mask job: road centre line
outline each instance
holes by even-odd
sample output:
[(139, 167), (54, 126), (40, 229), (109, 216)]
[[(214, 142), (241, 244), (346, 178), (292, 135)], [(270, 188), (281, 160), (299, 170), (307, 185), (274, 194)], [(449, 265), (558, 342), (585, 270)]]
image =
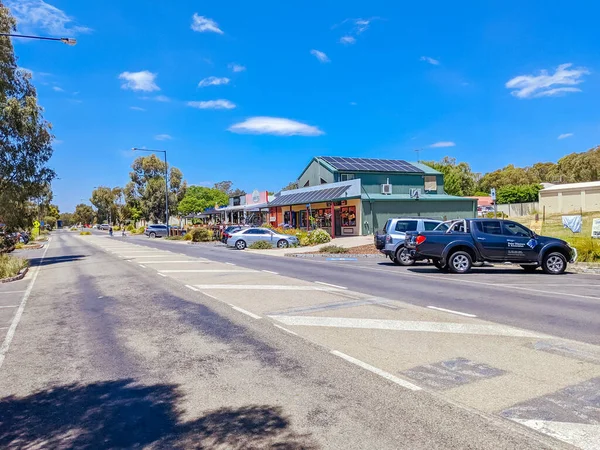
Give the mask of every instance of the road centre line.
[(4, 294), (8, 294), (21, 293), (25, 292), (25, 290), (20, 290), (18, 291), (6, 291), (0, 292), (0, 295)]
[(186, 285), (184, 286), (193, 291), (197, 291), (196, 292), (199, 290), (194, 287), (189, 285)]
[(158, 272), (167, 273), (253, 273), (257, 271), (248, 269), (164, 269), (166, 270), (159, 269)]
[(15, 308), (19, 306), (20, 305), (10, 305), (6, 306), (0, 306), (0, 308)]
[(145, 268), (147, 267), (141, 264), (139, 264), (140, 267)]
[(200, 263), (205, 264), (210, 263), (210, 261), (202, 260), (196, 260), (198, 261), (190, 260), (172, 260), (168, 261), (139, 261), (140, 263), (147, 264), (161, 264), (182, 263)]
[(389, 380), (407, 389), (414, 391), (418, 391), (422, 389), (421, 387), (399, 378), (383, 370), (370, 365), (360, 360), (354, 358), (341, 352), (334, 350), (333, 349), (330, 353), (339, 357), (347, 361), (371, 372)]
[(31, 281), (26, 289), (18, 309), (9, 328), (2, 346), (0, 346), (0, 370), (2, 366), (7, 352), (8, 351), (18, 325), (21, 319), (23, 312), (41, 268), (47, 252), (49, 248), (47, 244), (39, 262), (34, 271)]
[(194, 285), (197, 289), (204, 290), (220, 289), (227, 290), (227, 289), (234, 290), (283, 290), (294, 291), (292, 290), (301, 291), (339, 291), (339, 288), (312, 286), (304, 286), (282, 285), (242, 285), (220, 284), (208, 284), (206, 285)]
[(272, 324), (276, 327), (288, 333), (293, 335), (298, 336), (298, 334), (288, 329), (277, 324)]
[(478, 316), (471, 314), (465, 313), (453, 310), (438, 307), (432, 306), (427, 306), (427, 308), (435, 310), (463, 316), (468, 317), (475, 318)]
[(270, 274), (279, 275), (279, 273), (277, 272), (266, 270), (262, 270), (262, 272), (268, 273)]
[(348, 288), (346, 287), (337, 285), (324, 282), (319, 281), (315, 281), (316, 284), (318, 284), (332, 287), (345, 290)]
[(261, 319), (261, 316), (259, 316), (253, 313), (236, 306), (232, 305), (231, 304), (232, 309), (233, 309), (255, 319)]
[(159, 272), (158, 275), (163, 277), (167, 277), (167, 276)]
[(201, 292), (202, 294), (215, 300), (220, 301), (218, 298), (212, 295), (205, 292)]

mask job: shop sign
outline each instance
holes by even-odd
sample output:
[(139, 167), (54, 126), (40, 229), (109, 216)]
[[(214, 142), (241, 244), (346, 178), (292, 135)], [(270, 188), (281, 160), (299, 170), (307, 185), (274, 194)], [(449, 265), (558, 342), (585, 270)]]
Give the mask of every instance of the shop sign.
[(270, 222), (275, 222), (276, 220), (276, 216), (270, 216), (269, 219)]
[(600, 239), (600, 218), (596, 218), (594, 219), (593, 220), (592, 227), (592, 231), (591, 235), (593, 238), (597, 238)]
[(252, 202), (255, 204), (260, 202), (260, 193), (259, 191), (255, 189), (252, 194)]

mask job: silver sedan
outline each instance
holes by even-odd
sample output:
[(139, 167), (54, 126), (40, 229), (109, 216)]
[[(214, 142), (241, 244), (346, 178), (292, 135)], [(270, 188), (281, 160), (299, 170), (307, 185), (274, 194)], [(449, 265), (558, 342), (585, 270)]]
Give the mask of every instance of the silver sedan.
[(237, 248), (238, 250), (242, 250), (254, 243), (260, 241), (265, 241), (271, 244), (271, 246), (279, 248), (286, 248), (298, 244), (298, 239), (294, 236), (276, 233), (267, 228), (250, 228), (248, 229), (244, 229), (231, 235), (227, 241), (227, 246)]

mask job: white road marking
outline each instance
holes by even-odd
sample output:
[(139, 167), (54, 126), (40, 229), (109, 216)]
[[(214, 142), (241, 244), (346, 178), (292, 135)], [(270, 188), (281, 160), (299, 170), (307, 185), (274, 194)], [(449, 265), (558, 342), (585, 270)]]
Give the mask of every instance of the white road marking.
[(100, 299), (104, 298), (104, 296), (99, 296), (98, 299)]
[(235, 266), (236, 264), (229, 262), (225, 262), (225, 264), (230, 265), (231, 265)]
[(194, 287), (189, 285), (185, 285), (187, 288), (193, 291), (197, 291), (196, 292), (199, 290)]
[(272, 324), (276, 327), (288, 333), (293, 335), (298, 336), (298, 334), (288, 329), (277, 324)]
[(253, 273), (257, 271), (247, 269), (188, 269), (168, 269), (164, 270), (160, 269), (158, 271), (162, 273)]
[(147, 267), (141, 264), (139, 264), (140, 267), (145, 268)]
[(0, 295), (4, 294), (8, 294), (21, 293), (25, 292), (25, 290), (21, 290), (19, 291), (6, 291), (0, 292)]
[(465, 313), (453, 310), (438, 307), (432, 306), (427, 306), (427, 308), (440, 311), (463, 316), (468, 317), (475, 318), (478, 316), (471, 314)]
[(158, 275), (164, 277), (168, 277), (162, 273), (159, 272)]
[(20, 305), (10, 305), (6, 306), (0, 306), (0, 308), (15, 308), (19, 306)]
[(501, 325), (491, 324), (470, 324), (438, 322), (412, 321), (403, 321), (379, 319), (368, 319), (298, 316), (281, 316), (277, 315), (268, 317), (287, 325), (363, 329), (372, 329), (415, 332), (423, 332), (461, 334), (486, 335), (517, 337), (541, 337), (541, 334)]
[(4, 341), (0, 349), (0, 368), (2, 367), (6, 354), (8, 351), (18, 325), (20, 321), (25, 307), (43, 263), (47, 252), (49, 248), (47, 244), (43, 253), (39, 263), (34, 269), (35, 273), (33, 275), (30, 283), (26, 289), (18, 309), (9, 328)]
[(210, 261), (204, 260), (170, 260), (166, 261), (138, 261), (145, 264), (163, 264), (182, 263), (200, 263), (205, 264), (210, 263)]
[(211, 298), (215, 300), (221, 301), (218, 298), (212, 295), (205, 292), (201, 292), (202, 294)]
[(137, 259), (148, 257), (154, 257), (152, 258), (161, 257), (172, 257), (172, 255), (154, 254), (146, 254), (144, 255), (122, 255), (124, 259), (125, 258), (139, 258)]
[(340, 289), (331, 287), (307, 286), (279, 285), (242, 285), (220, 284), (209, 284), (205, 285), (194, 285), (201, 290), (207, 289), (209, 290), (213, 289), (246, 290), (276, 290), (299, 291), (338, 291)]
[(511, 418), (511, 420), (570, 444), (585, 450), (598, 450), (600, 447), (598, 444), (600, 441), (600, 425), (596, 424), (561, 422), (527, 419), (517, 419)]
[(333, 287), (339, 289), (347, 290), (347, 287), (337, 285), (324, 282), (319, 281), (315, 281), (316, 284), (318, 284)]
[(370, 365), (360, 360), (354, 358), (341, 352), (332, 349), (331, 354), (335, 355), (343, 359), (360, 367), (378, 375), (391, 381), (403, 387), (413, 391), (418, 391), (422, 389), (418, 386), (409, 382), (399, 378), (383, 370)]
[(232, 305), (232, 308), (237, 311), (249, 316), (255, 319), (261, 319), (261, 317), (253, 313), (238, 307)]
[(267, 273), (277, 275), (280, 273), (276, 272), (267, 270), (263, 270), (261, 271)]

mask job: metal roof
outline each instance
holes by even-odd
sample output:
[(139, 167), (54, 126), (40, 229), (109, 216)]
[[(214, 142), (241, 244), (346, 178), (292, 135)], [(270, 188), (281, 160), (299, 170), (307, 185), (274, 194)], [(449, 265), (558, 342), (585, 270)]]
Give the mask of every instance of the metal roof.
[(596, 188), (600, 188), (600, 181), (594, 181), (590, 182), (571, 183), (567, 184), (558, 184), (547, 187), (539, 192), (543, 192), (560, 191), (570, 189), (577, 189)]
[(336, 170), (347, 171), (374, 172), (419, 173), (424, 173), (424, 170), (414, 165), (403, 160), (378, 159), (370, 158), (344, 157), (337, 157), (323, 156), (318, 158), (333, 166)]
[(292, 193), (278, 196), (273, 201), (269, 202), (269, 206), (293, 205), (298, 204), (305, 204), (329, 201), (345, 198), (351, 198), (346, 196), (348, 189), (353, 186), (350, 184), (343, 185), (330, 188), (307, 190), (303, 190), (303, 192)]
[(454, 196), (446, 194), (421, 194), (418, 200), (414, 198), (411, 198), (409, 194), (378, 194), (368, 193), (370, 194), (363, 193), (362, 196), (363, 200), (392, 201), (456, 201), (469, 201), (476, 204), (476, 198)]

